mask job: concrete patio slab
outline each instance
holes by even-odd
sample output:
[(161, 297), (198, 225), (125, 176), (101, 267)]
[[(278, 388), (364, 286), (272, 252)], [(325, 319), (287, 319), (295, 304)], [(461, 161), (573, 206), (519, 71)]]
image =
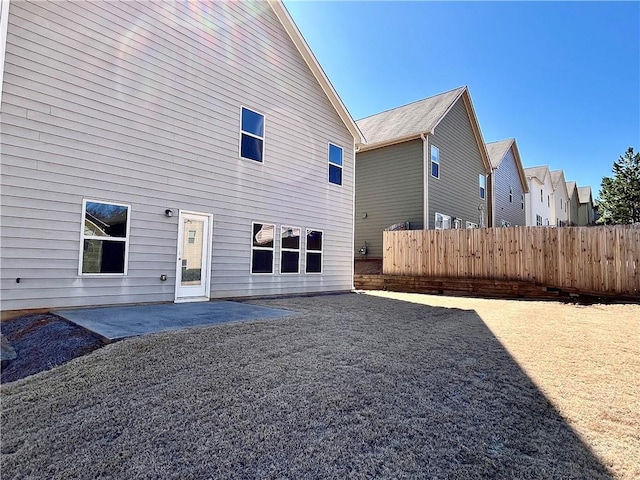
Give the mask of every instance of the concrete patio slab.
[(297, 313), (289, 310), (265, 307), (230, 301), (211, 301), (213, 302), (143, 305), (138, 306), (89, 308), (54, 310), (52, 313), (94, 332), (110, 341), (135, 336), (171, 330), (177, 330), (200, 326), (214, 325), (223, 323), (247, 321), (288, 316)]

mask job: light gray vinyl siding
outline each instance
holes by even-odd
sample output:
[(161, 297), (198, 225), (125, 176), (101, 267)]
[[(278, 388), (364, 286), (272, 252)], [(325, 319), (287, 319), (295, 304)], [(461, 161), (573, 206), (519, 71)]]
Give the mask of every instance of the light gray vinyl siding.
[[(505, 155), (497, 170), (494, 171), (494, 182), (495, 226), (501, 226), (506, 222), (513, 226), (526, 226), (526, 213), (522, 206), (522, 196), (524, 193), (512, 147), (510, 148)], [(512, 202), (509, 201), (510, 188), (513, 190)]]
[(466, 221), (480, 224), (478, 206), (482, 205), (484, 209), (485, 226), (489, 225), (490, 221), (487, 203), (489, 189), (487, 184), (487, 193), (483, 201), (479, 195), (479, 174), (487, 175), (480, 151), (473, 132), (470, 120), (465, 107), (462, 96), (445, 116), (435, 130), (434, 135), (429, 136), (429, 144), (439, 148), (440, 166), (440, 173), (439, 178), (434, 178), (428, 171), (428, 181), (429, 229), (435, 228), (435, 212), (451, 216), (452, 226), (454, 218), (461, 218), (463, 227)]
[[(423, 229), (423, 140), (414, 140), (378, 149), (357, 153), (356, 158), (355, 235), (355, 256), (359, 257), (358, 250), (366, 241), (368, 245), (369, 258), (382, 258), (382, 232), (393, 224), (409, 221), (411, 229)], [(366, 218), (361, 218), (366, 214)]]
[[(11, 1), (2, 98), (1, 296), (3, 310), (30, 308), (167, 301), (174, 299), (179, 209), (213, 214), (211, 297), (221, 297), (346, 290), (352, 287), (353, 215), (352, 206), (354, 182), (353, 139), (268, 4), (243, 2), (71, 2)], [(78, 276), (83, 198), (131, 205), (128, 276), (94, 277)], [(323, 274), (319, 275), (250, 275), (252, 221), (324, 230)], [(266, 115), (264, 164), (239, 159), (240, 105)], [(344, 148), (343, 186), (329, 185), (327, 157), (329, 141)], [(275, 272), (279, 272), (280, 247), (276, 241)], [(166, 208), (174, 209), (174, 218), (163, 215)], [(301, 272), (305, 268), (303, 238)]]

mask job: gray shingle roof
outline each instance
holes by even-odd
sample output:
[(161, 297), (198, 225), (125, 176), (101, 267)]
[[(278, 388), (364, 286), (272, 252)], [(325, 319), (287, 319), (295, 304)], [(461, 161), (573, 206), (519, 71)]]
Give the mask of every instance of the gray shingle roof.
[(583, 187), (579, 187), (577, 188), (578, 194), (578, 199), (580, 203), (588, 203), (591, 199), (591, 187), (589, 186), (585, 186)]
[(556, 170), (554, 171), (550, 171), (550, 173), (554, 190), (556, 190), (559, 184), (563, 177), (563, 171), (561, 170)]
[(546, 176), (546, 172), (548, 172), (548, 166), (535, 166), (537, 167), (533, 167), (525, 168), (524, 170), (525, 172), (527, 177), (536, 177), (541, 183), (544, 182), (545, 176)]
[(573, 191), (576, 187), (576, 182), (574, 181), (568, 181), (570, 182), (566, 182), (567, 189), (569, 193), (570, 198), (571, 196)]
[(373, 145), (413, 136), (432, 131), (454, 102), (460, 97), (467, 87), (463, 86), (450, 91), (367, 117), (356, 122), (358, 126), (367, 140), (367, 145)]
[(513, 138), (503, 140), (489, 143), (486, 144), (487, 151), (493, 168), (497, 168), (500, 164), (504, 158), (508, 150), (514, 142)]

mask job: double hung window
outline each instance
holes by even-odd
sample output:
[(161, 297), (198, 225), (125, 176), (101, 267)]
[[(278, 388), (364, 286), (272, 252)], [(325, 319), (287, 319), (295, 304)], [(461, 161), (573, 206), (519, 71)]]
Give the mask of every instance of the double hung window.
[(329, 144), (328, 160), (329, 164), (329, 182), (333, 184), (342, 185), (343, 178), (343, 149), (340, 147), (330, 143)]
[(265, 124), (265, 117), (261, 114), (242, 106), (241, 111), (240, 157), (242, 158), (262, 163), (264, 154)]
[(318, 230), (306, 229), (306, 273), (322, 273), (323, 238), (323, 232)]
[(79, 274), (127, 274), (130, 215), (130, 206), (122, 204), (111, 203), (89, 200), (84, 200), (81, 238), (82, 250), (80, 259)]
[(274, 241), (275, 225), (271, 224), (259, 223), (254, 222), (252, 225), (252, 249), (251, 272), (255, 274), (269, 274), (273, 273), (274, 255)]
[(436, 178), (439, 178), (439, 167), (440, 163), (439, 154), (439, 149), (432, 144), (430, 148), (431, 168), (431, 175)]
[(301, 228), (297, 227), (281, 226), (281, 249), (280, 256), (281, 260), (280, 265), (280, 269), (281, 273), (299, 273), (300, 269), (300, 244)]

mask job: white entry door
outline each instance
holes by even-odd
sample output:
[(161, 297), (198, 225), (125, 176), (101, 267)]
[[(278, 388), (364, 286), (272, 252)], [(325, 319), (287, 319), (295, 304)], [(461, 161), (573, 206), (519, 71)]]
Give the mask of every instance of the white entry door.
[(208, 214), (180, 211), (179, 220), (175, 302), (196, 301), (209, 301), (210, 287), (212, 216)]

